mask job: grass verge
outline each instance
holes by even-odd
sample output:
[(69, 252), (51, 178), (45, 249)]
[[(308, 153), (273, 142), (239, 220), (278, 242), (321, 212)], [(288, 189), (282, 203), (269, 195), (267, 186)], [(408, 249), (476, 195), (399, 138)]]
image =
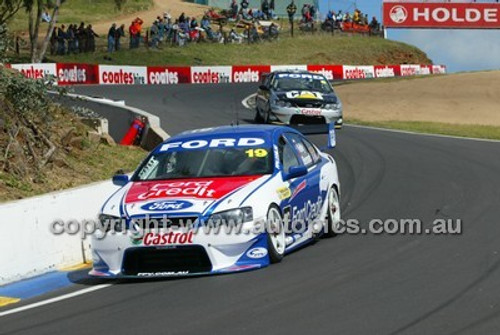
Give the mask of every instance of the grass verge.
[(346, 119), (346, 123), (350, 124), (368, 126), (389, 129), (393, 129), (428, 134), (434, 134), (472, 138), (500, 140), (500, 127), (495, 126), (477, 125), (463, 125), (433, 122), (415, 121), (365, 121), (358, 119)]
[(148, 49), (144, 47), (133, 50), (128, 50), (128, 40), (123, 40), (125, 49), (110, 55), (105, 50), (105, 40), (99, 39), (97, 52), (93, 53), (59, 56), (47, 56), (49, 62), (75, 62), (97, 64), (137, 65), (222, 65), (245, 64), (351, 64), (355, 65), (370, 64), (399, 64), (403, 63), (420, 64), (428, 64), (432, 62), (424, 52), (413, 46), (404, 43), (373, 37), (351, 36), (334, 36), (327, 34), (318, 34), (314, 35), (300, 35), (293, 38), (283, 35), (278, 41), (253, 44), (230, 44), (226, 45), (209, 43), (203, 43), (191, 44), (184, 47), (164, 46), (159, 49)]

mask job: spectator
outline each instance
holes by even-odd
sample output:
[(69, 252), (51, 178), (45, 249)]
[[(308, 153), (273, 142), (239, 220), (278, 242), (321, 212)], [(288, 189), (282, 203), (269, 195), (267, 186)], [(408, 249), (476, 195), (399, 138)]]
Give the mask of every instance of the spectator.
[(181, 14), (178, 19), (178, 23), (181, 24), (179, 23), (184, 23), (186, 19), (185, 17), (185, 13), (184, 12), (182, 13)]
[(297, 6), (295, 4), (294, 0), (292, 0), (288, 6), (286, 8), (290, 24), (291, 22), (292, 24), (294, 17), (294, 16), (297, 10)]
[(380, 24), (377, 20), (375, 16), (374, 15), (369, 25), (372, 31), (379, 31), (380, 29)]
[(116, 23), (113, 23), (110, 28), (108, 32), (107, 38), (108, 48), (107, 46), (107, 51), (110, 53), (114, 52), (116, 47), (115, 43), (116, 33)]
[(77, 29), (76, 25), (70, 24), (67, 31), (66, 35), (68, 43), (68, 54), (72, 53), (76, 54), (78, 51)]
[(316, 9), (314, 5), (312, 3), (309, 7), (309, 11), (311, 19), (311, 21), (315, 20), (316, 14)]
[(125, 36), (125, 26), (123, 23), (115, 32), (115, 50), (118, 51), (120, 50), (121, 46), (121, 44), (120, 39)]
[(88, 24), (86, 29), (86, 33), (88, 45), (88, 47), (87, 51), (90, 52), (95, 52), (95, 37), (99, 37), (93, 30), (91, 24)]
[(154, 48), (157, 48), (159, 43), (159, 35), (158, 22), (156, 19), (153, 23), (153, 24), (150, 29), (150, 35), (151, 39), (150, 46)]
[(51, 55), (55, 55), (57, 52), (57, 34), (58, 28), (55, 26), (50, 37), (50, 53)]
[(306, 14), (310, 13), (309, 12), (309, 9), (308, 4), (304, 4), (301, 10), (302, 18), (303, 21), (306, 22)]
[(247, 10), (249, 6), (249, 4), (248, 0), (242, 0), (240, 4), (240, 5), (243, 10)]
[(368, 19), (368, 14), (365, 14), (363, 17), (363, 25), (367, 25), (369, 24)]
[(66, 52), (65, 42), (66, 38), (65, 25), (62, 25), (58, 28), (57, 33), (57, 46), (58, 44), (57, 50), (57, 54), (60, 55), (64, 55)]
[(270, 0), (269, 5), (269, 15), (268, 19), (274, 19), (275, 17), (274, 10), (275, 12), (275, 0)]
[(43, 13), (42, 12), (41, 21), (43, 22), (50, 23), (51, 21), (51, 17), (47, 10), (45, 9)]
[(264, 16), (264, 19), (268, 19), (269, 17), (269, 10), (270, 8), (268, 0), (263, 0), (261, 6), (261, 10)]
[(78, 48), (80, 53), (87, 52), (88, 50), (87, 34), (86, 33), (84, 22), (81, 22), (80, 25), (77, 30)]
[(357, 24), (360, 24), (361, 22), (360, 11), (357, 9), (356, 9), (353, 14), (353, 16), (352, 21)]
[(131, 49), (135, 48), (135, 35), (137, 34), (136, 27), (134, 23), (134, 21), (133, 20), (129, 27), (129, 48)]
[(230, 14), (232, 18), (236, 18), (238, 11), (238, 5), (236, 1), (237, 0), (232, 0), (230, 6), (230, 10), (231, 14)]

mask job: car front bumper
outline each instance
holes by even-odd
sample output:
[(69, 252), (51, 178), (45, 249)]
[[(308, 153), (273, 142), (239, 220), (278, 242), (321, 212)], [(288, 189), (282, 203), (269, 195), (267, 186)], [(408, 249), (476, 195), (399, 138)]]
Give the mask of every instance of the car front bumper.
[(343, 125), (343, 118), (342, 120), (343, 113), (341, 109), (336, 110), (334, 109), (312, 108), (288, 107), (273, 106), (271, 110), (273, 115), (278, 119), (278, 121), (286, 124), (309, 123), (334, 123), (337, 129)]

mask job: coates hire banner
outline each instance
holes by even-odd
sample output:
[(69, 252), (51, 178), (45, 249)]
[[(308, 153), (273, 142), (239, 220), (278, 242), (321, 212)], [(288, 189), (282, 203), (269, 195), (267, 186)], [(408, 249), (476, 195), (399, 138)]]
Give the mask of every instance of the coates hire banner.
[(136, 85), (147, 84), (147, 68), (139, 66), (117, 66), (99, 65), (99, 84), (115, 84)]
[(98, 74), (97, 65), (83, 64), (56, 63), (58, 83), (60, 85), (66, 85), (89, 84), (93, 84), (98, 82)]
[[(216, 66), (177, 67), (173, 66), (117, 66), (103, 65), (50, 63), (51, 64), (6, 64), (6, 66), (17, 70), (27, 77), (35, 79), (43, 79), (49, 76), (56, 76), (58, 85), (98, 84), (109, 85), (117, 84), (134, 85), (172, 85), (188, 83), (206, 84), (227, 83), (256, 83), (262, 80), (263, 75), (273, 71), (290, 69), (290, 66), (260, 65)], [(324, 75), (329, 80), (343, 80), (381, 78), (435, 74), (446, 74), (446, 67), (442, 65), (428, 65), (404, 64), (401, 65), (291, 65), (292, 69), (306, 70)]]
[(383, 6), (383, 10), (384, 26), (388, 28), (439, 28), (462, 29), (500, 29), (500, 3), (492, 1), (488, 3), (478, 3), (470, 1), (466, 2), (426, 2), (394, 0), (395, 1), (385, 0)]

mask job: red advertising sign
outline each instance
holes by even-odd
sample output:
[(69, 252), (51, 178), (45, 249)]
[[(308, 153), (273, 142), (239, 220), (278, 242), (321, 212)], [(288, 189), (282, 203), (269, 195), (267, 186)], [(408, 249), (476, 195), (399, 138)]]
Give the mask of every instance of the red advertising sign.
[(270, 65), (247, 65), (249, 66), (243, 65), (245, 66), (232, 66), (232, 83), (256, 82), (260, 82), (263, 74), (265, 73), (269, 73), (271, 69)]
[(374, 66), (375, 72), (375, 78), (384, 78), (399, 77), (401, 74), (400, 66), (398, 65), (376, 65)]
[(56, 63), (56, 72), (58, 80), (58, 84), (61, 85), (89, 84), (96, 84), (99, 82), (98, 75), (98, 68), (96, 65), (84, 64)]
[(308, 71), (318, 73), (324, 75), (327, 80), (338, 80), (343, 79), (343, 66), (341, 65), (308, 65), (307, 67)]
[(148, 84), (161, 84), (166, 85), (173, 84), (190, 83), (191, 75), (191, 71), (190, 67), (148, 67), (147, 70)]
[(449, 2), (435, 3), (404, 1), (385, 1), (383, 7), (384, 25), (388, 28), (439, 28), (462, 29), (500, 29), (500, 3), (459, 3)]

